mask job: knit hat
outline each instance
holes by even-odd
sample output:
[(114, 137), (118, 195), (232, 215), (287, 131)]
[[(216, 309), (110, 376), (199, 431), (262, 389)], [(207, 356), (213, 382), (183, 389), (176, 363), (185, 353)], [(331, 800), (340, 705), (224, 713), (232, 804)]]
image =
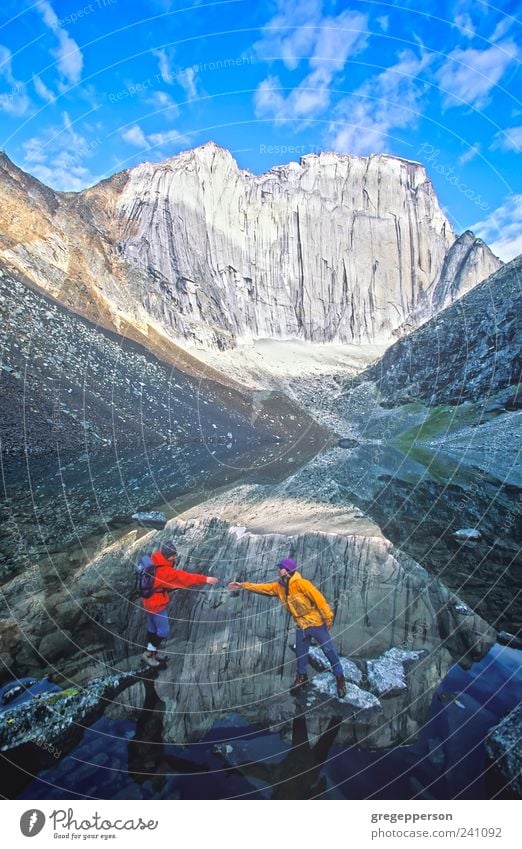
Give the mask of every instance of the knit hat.
[(177, 551), (172, 541), (166, 541), (161, 544), (161, 552), (165, 558), (169, 558), (173, 556), (177, 556)]
[(277, 569), (284, 569), (289, 572), (293, 572), (297, 570), (297, 566), (296, 562), (292, 559), (284, 559), (279, 561), (277, 565)]

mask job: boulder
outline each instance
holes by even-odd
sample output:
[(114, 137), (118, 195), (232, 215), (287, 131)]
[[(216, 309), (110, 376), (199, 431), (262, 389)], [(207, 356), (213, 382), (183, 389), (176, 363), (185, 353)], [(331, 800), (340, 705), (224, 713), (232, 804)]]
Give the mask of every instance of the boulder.
[(486, 740), (486, 751), (490, 759), (496, 764), (504, 778), (508, 780), (511, 787), (518, 795), (522, 796), (522, 703), (512, 711), (497, 725), (488, 733)]

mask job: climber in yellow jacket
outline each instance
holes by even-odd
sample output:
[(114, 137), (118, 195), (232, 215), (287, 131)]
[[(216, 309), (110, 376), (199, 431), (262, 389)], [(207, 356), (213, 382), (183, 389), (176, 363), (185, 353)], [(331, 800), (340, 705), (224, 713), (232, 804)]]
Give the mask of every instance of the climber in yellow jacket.
[(228, 584), (229, 589), (236, 590), (240, 589), (268, 596), (277, 596), (296, 622), (296, 640), (297, 674), (291, 690), (296, 691), (308, 681), (306, 672), (310, 645), (312, 638), (318, 643), (329, 661), (336, 679), (338, 698), (346, 696), (346, 685), (342, 667), (336, 650), (329, 632), (333, 624), (333, 614), (325, 598), (310, 581), (304, 579), (297, 570), (297, 564), (290, 558), (280, 561), (277, 565), (280, 575), (280, 580), (268, 583), (232, 582)]

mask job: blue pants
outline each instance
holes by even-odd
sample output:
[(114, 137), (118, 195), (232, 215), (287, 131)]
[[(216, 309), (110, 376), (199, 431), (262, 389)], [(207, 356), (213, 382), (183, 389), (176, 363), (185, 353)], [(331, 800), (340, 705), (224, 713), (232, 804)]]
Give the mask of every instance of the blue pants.
[(159, 640), (166, 638), (169, 633), (169, 619), (167, 613), (167, 609), (156, 613), (147, 613), (147, 628), (148, 636), (155, 636)]
[(310, 648), (312, 638), (317, 642), (323, 651), (331, 665), (333, 673), (337, 676), (343, 674), (343, 669), (331, 637), (326, 625), (309, 627), (305, 629), (296, 628), (296, 640), (297, 672), (300, 674), (305, 674), (307, 669), (309, 648)]

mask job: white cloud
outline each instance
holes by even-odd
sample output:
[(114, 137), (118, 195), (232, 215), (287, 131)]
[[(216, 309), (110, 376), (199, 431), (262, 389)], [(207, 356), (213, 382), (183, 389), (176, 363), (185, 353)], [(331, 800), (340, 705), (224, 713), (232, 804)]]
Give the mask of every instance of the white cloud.
[(72, 85), (76, 83), (80, 80), (83, 66), (83, 55), (77, 43), (60, 24), (59, 20), (50, 3), (46, 0), (38, 0), (36, 7), (40, 13), (45, 24), (51, 30), (58, 40), (58, 47), (51, 51), (52, 55), (56, 58), (58, 70), (62, 76), (65, 83)]
[(389, 27), (389, 17), (388, 15), (379, 16), (376, 20), (383, 32), (387, 32)]
[(353, 93), (338, 103), (334, 114), (335, 120), (330, 124), (327, 135), (327, 143), (334, 151), (357, 154), (365, 154), (387, 150), (389, 146), (387, 139), (393, 129), (414, 126), (420, 109), (420, 99), (425, 87), (416, 77), (432, 61), (427, 53), (418, 57), (410, 51), (404, 51), (399, 56), (399, 61), (381, 73), (369, 79)]
[(506, 34), (511, 27), (514, 22), (514, 19), (507, 16), (501, 19), (497, 25), (490, 39), (491, 41), (496, 42)]
[[(271, 75), (260, 83), (255, 94), (255, 108), (257, 117), (271, 117), (278, 122), (301, 120), (301, 126), (328, 108), (331, 97), (331, 86), (336, 74), (342, 71), (349, 56), (359, 53), (366, 47), (368, 36), (366, 31), (368, 20), (367, 15), (346, 11), (335, 17), (321, 16), (322, 3), (311, 2), (298, 7), (290, 5), (281, 16), (288, 22), (291, 11), (294, 15), (294, 21), (308, 21), (294, 27), (290, 34), (284, 37), (279, 34), (275, 36), (276, 45), (282, 52), (280, 57), (288, 68), (295, 68), (298, 63), (298, 56), (292, 52), (297, 44), (301, 47), (306, 44), (309, 72), (289, 94), (285, 96), (278, 76)], [(270, 39), (270, 28), (266, 28), (265, 40), (255, 45), (259, 53), (261, 44), (265, 50)], [(305, 11), (309, 17), (303, 17)]]
[(470, 39), (474, 38), (476, 33), (474, 24), (470, 14), (466, 12), (455, 15), (454, 22), (455, 26), (463, 36)]
[(146, 101), (157, 110), (161, 110), (164, 116), (172, 120), (179, 115), (179, 108), (172, 98), (168, 93), (161, 91), (154, 91)]
[(33, 77), (33, 83), (36, 91), (39, 96), (44, 100), (49, 103), (54, 102), (56, 98), (52, 91), (48, 88), (38, 75), (35, 74)]
[(121, 134), (123, 139), (134, 146), (141, 148), (147, 148), (150, 146), (142, 129), (137, 123)]
[(62, 114), (62, 125), (47, 127), (40, 136), (33, 137), (23, 144), (25, 163), (28, 171), (43, 182), (57, 190), (68, 191), (79, 191), (96, 182), (101, 178), (91, 173), (85, 162), (98, 148), (102, 143), (100, 138), (88, 139), (76, 130), (67, 112)]
[(490, 91), (495, 87), (502, 77), (506, 69), (517, 56), (519, 51), (516, 44), (513, 40), (509, 39), (484, 49), (470, 48), (463, 49), (458, 48), (449, 53), (447, 60), (437, 72), (437, 80), (444, 91), (443, 96), (443, 103), (445, 107), (461, 106), (463, 102), (481, 109), (486, 105)]
[(6, 47), (0, 44), (0, 84), (7, 86), (6, 90), (0, 93), (0, 109), (12, 115), (19, 117), (23, 115), (29, 110), (31, 103), (27, 95), (25, 85), (16, 79), (13, 73), (12, 66), (12, 52)]
[(480, 151), (481, 147), (480, 143), (477, 142), (466, 150), (464, 153), (459, 156), (459, 164), (463, 165), (475, 158)]
[(189, 136), (182, 133), (175, 129), (147, 134), (142, 129), (137, 123), (121, 134), (123, 139), (134, 146), (143, 149), (157, 148), (167, 145), (184, 145), (189, 143)]
[(503, 151), (513, 151), (518, 153), (522, 152), (522, 126), (515, 126), (504, 130), (497, 133), (494, 138), (491, 149), (499, 149)]
[(169, 59), (165, 50), (166, 49), (162, 49), (154, 50), (153, 48), (152, 53), (159, 61), (159, 68), (160, 74), (163, 80), (167, 84), (171, 84), (173, 80), (173, 76), (171, 71)]
[(321, 21), (323, 6), (323, 0), (277, 0), (278, 13), (263, 28), (263, 38), (253, 46), (261, 59), (281, 59), (287, 68), (294, 69), (298, 66), (301, 58), (308, 58), (316, 39), (316, 30)]
[(161, 146), (175, 144), (179, 145), (188, 143), (189, 137), (175, 130), (165, 131), (166, 132), (152, 133), (147, 137), (150, 143), (154, 146)]
[(197, 66), (192, 66), (176, 73), (175, 79), (184, 90), (188, 101), (194, 100), (198, 97), (196, 73), (197, 71)]
[(493, 252), (504, 261), (508, 261), (522, 253), (522, 194), (513, 194), (507, 196), (501, 205), (486, 218), (472, 225), (471, 229), (490, 246)]

